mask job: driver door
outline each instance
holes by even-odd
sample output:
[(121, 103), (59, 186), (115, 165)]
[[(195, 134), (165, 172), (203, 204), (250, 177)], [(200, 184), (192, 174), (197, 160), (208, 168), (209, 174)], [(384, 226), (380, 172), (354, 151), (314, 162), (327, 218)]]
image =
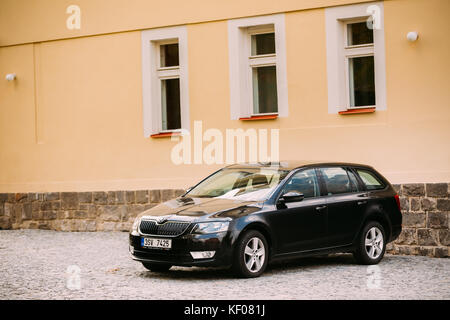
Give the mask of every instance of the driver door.
[(279, 253), (288, 253), (311, 250), (320, 248), (325, 245), (327, 230), (327, 210), (326, 199), (321, 196), (318, 180), (315, 169), (305, 169), (294, 174), (284, 187), (281, 195), (287, 192), (295, 191), (303, 194), (305, 199), (297, 202), (281, 203), (277, 204), (278, 211), (271, 215), (271, 225), (273, 226), (277, 239)]

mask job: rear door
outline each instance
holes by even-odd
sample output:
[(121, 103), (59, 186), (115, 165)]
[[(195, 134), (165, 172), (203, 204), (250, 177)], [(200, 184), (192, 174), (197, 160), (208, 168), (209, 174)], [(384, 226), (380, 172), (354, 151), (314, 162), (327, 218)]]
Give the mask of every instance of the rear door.
[(320, 168), (320, 179), (326, 195), (326, 202), (328, 209), (328, 220), (327, 245), (331, 247), (336, 246), (340, 246), (350, 244), (354, 238), (362, 221), (364, 209), (367, 205), (367, 194), (362, 189), (353, 171), (345, 167), (330, 167), (326, 168)]

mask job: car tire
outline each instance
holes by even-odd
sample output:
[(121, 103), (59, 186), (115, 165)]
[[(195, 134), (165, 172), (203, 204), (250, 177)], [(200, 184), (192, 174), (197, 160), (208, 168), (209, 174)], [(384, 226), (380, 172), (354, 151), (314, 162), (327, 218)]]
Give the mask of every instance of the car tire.
[(360, 264), (368, 265), (377, 264), (380, 262), (384, 255), (386, 246), (386, 234), (382, 225), (375, 221), (371, 221), (365, 225), (361, 232), (357, 241), (358, 241), (356, 249), (353, 254), (356, 261)]
[(165, 264), (159, 264), (142, 262), (143, 266), (148, 270), (154, 272), (165, 272), (169, 270), (172, 266), (173, 265)]
[(267, 241), (261, 233), (255, 230), (249, 230), (242, 235), (238, 240), (235, 247), (233, 259), (233, 264), (232, 268), (235, 274), (240, 277), (246, 278), (259, 277), (264, 271), (268, 263), (268, 257), (269, 249)]

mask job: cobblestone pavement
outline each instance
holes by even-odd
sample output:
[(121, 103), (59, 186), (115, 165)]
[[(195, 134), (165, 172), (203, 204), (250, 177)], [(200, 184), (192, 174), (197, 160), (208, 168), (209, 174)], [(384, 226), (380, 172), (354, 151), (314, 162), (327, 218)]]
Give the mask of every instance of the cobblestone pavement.
[[(270, 266), (262, 277), (254, 279), (235, 279), (227, 270), (211, 268), (191, 268), (173, 267), (169, 273), (153, 273), (148, 271), (139, 263), (130, 259), (128, 252), (128, 234), (124, 232), (70, 233), (39, 230), (0, 230), (0, 299), (450, 299), (450, 259), (444, 259), (413, 256), (400, 256), (386, 255), (379, 265), (369, 267), (354, 264), (352, 255), (336, 255), (325, 257), (299, 259)], [(76, 288), (78, 284), (80, 289), (70, 290)]]

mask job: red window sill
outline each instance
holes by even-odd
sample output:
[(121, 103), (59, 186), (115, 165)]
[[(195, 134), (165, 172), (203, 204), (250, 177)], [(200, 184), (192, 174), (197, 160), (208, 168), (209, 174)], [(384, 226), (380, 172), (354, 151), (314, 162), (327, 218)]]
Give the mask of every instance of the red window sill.
[(151, 135), (150, 137), (153, 138), (164, 138), (173, 136), (177, 136), (180, 135), (180, 132), (162, 132), (164, 133), (159, 133)]
[(367, 113), (371, 113), (375, 112), (376, 107), (370, 107), (368, 108), (350, 109), (344, 111), (340, 111), (339, 114), (342, 115), (356, 114)]
[(245, 121), (262, 120), (270, 120), (278, 118), (278, 115), (276, 114), (272, 114), (270, 115), (258, 115), (249, 117), (239, 118), (239, 120)]

